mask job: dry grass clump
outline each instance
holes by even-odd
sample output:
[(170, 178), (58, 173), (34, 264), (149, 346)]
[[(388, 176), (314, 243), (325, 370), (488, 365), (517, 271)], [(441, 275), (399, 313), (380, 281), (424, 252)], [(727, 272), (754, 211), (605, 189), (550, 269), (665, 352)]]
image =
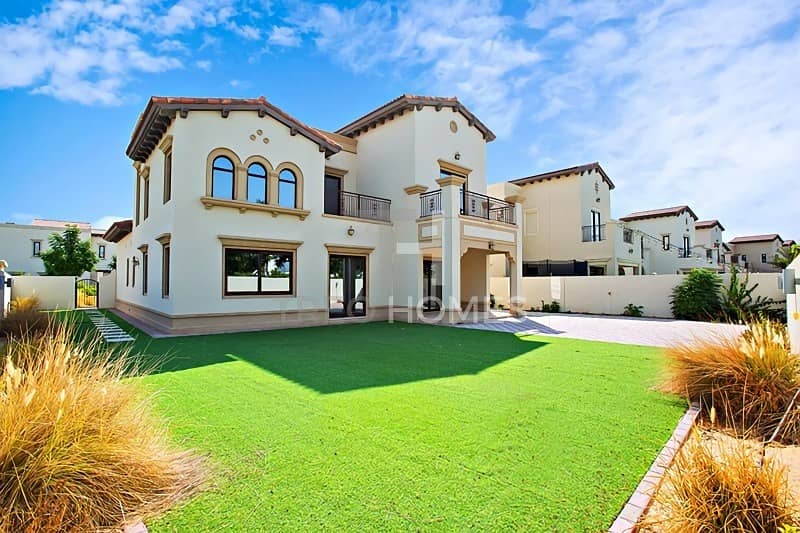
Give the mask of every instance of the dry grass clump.
[(27, 297), (21, 297), (13, 299), (10, 304), (9, 310), (5, 317), (0, 318), (0, 333), (9, 336), (25, 336), (43, 332), (49, 328), (50, 324), (49, 316), (41, 311), (40, 299), (34, 295)]
[(0, 372), (0, 531), (93, 531), (118, 528), (124, 524), (153, 517), (195, 493), (206, 475), (200, 457), (171, 445), (163, 423), (153, 413), (151, 397), (142, 393), (136, 380), (126, 379), (126, 358), (112, 355), (99, 340), (76, 344), (71, 326), (59, 325), (46, 335), (10, 340)]
[[(738, 338), (721, 338), (705, 341), (697, 341), (667, 350), (670, 374), (661, 388), (665, 391), (686, 396), (691, 401), (701, 402), (707, 412), (715, 411), (717, 420), (720, 424), (742, 436), (768, 439), (789, 407), (800, 384), (800, 359), (795, 355), (790, 354), (788, 337), (784, 327), (765, 321), (750, 324), (747, 332)], [(790, 410), (777, 438), (786, 443), (800, 443), (800, 409), (795, 405)]]
[(794, 514), (796, 507), (791, 495), (785, 468), (768, 458), (760, 465), (760, 454), (753, 446), (738, 440), (714, 450), (710, 444), (694, 439), (685, 445), (676, 458), (656, 496), (656, 504), (660, 509), (660, 517), (647, 519), (642, 525), (644, 529), (668, 533), (699, 532), (774, 532), (785, 526), (796, 525)]

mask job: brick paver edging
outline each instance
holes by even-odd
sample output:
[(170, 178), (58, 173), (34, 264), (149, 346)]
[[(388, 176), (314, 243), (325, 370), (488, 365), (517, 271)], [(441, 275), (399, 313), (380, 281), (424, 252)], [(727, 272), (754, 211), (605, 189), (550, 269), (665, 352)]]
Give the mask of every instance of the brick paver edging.
[(627, 533), (635, 531), (638, 522), (648, 508), (660, 484), (667, 469), (671, 464), (683, 444), (689, 435), (697, 417), (700, 412), (699, 404), (692, 404), (681, 419), (669, 440), (658, 455), (641, 481), (609, 529), (608, 533)]

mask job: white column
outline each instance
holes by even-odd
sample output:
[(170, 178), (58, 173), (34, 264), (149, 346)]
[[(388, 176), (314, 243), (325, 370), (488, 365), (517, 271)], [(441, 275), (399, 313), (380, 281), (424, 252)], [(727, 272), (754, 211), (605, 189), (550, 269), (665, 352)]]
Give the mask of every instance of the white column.
[(525, 305), (525, 299), (522, 293), (522, 268), (523, 264), (522, 237), (522, 232), (521, 228), (523, 223), (522, 198), (512, 198), (517, 201), (514, 206), (516, 225), (516, 234), (515, 253), (512, 261), (509, 261), (510, 291), (510, 311), (515, 316), (519, 316), (524, 315)]
[[(787, 321), (791, 353), (800, 354), (800, 300), (797, 293), (798, 288), (797, 279), (795, 279), (795, 287), (783, 287), (786, 294), (787, 316)], [(795, 277), (800, 275), (800, 258), (796, 258), (794, 262), (788, 266), (786, 270), (793, 270)], [(787, 284), (791, 282), (791, 275), (785, 275), (784, 279)]]
[(444, 314), (444, 320), (451, 323), (455, 322), (460, 308), (461, 297), (460, 293), (461, 281), (460, 273), (461, 269), (460, 214), (459, 190), (465, 179), (451, 176), (446, 178), (442, 178), (436, 181), (441, 186), (443, 216), (442, 253), (443, 286), (442, 291), (442, 303)]

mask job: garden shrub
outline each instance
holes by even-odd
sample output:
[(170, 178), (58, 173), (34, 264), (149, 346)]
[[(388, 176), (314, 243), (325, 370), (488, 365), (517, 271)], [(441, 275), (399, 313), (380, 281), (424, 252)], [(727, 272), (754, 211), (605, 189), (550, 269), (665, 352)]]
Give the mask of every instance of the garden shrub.
[[(746, 333), (737, 338), (725, 337), (708, 340), (699, 340), (666, 350), (669, 367), (668, 377), (662, 387), (664, 391), (686, 396), (688, 400), (701, 403), (707, 413), (713, 408), (719, 425), (741, 436), (768, 439), (790, 405), (794, 395), (800, 385), (800, 357), (790, 354), (788, 337), (785, 327), (766, 321), (750, 324)], [(786, 443), (800, 443), (800, 408), (796, 404), (790, 411), (777, 439)]]
[(40, 300), (35, 295), (28, 297), (21, 297), (13, 299), (10, 304), (9, 310), (4, 318), (0, 319), (0, 333), (9, 336), (26, 336), (46, 331), (50, 324), (49, 316), (41, 311), (40, 306)]
[(549, 304), (547, 304), (542, 300), (542, 312), (549, 313), (560, 313), (560, 303), (557, 301), (553, 301)]
[(716, 273), (703, 269), (693, 269), (678, 286), (673, 289), (671, 304), (672, 312), (675, 318), (687, 320), (709, 320), (719, 316), (721, 309), (721, 278)]
[(720, 318), (729, 322), (742, 323), (751, 320), (770, 318), (778, 311), (783, 311), (783, 307), (775, 309), (777, 302), (759, 295), (754, 298), (753, 293), (758, 286), (758, 282), (749, 287), (749, 273), (740, 278), (738, 269), (732, 266), (730, 281), (728, 285), (723, 289), (722, 302)]
[(630, 303), (626, 305), (623, 311), (623, 316), (638, 317), (643, 317), (643, 306), (639, 306), (632, 304), (634, 303)]
[(70, 327), (60, 324), (46, 335), (10, 338), (0, 372), (0, 531), (82, 531), (119, 530), (123, 524), (151, 518), (196, 492), (205, 477), (202, 459), (171, 444), (163, 423), (153, 413), (152, 397), (143, 393), (137, 380), (125, 379), (130, 358), (109, 352), (99, 339), (78, 344)]
[(782, 526), (789, 532), (795, 524), (795, 503), (792, 497), (785, 468), (770, 458), (765, 458), (762, 462), (752, 446), (738, 441), (712, 450), (711, 444), (693, 438), (684, 446), (666, 475), (664, 483), (655, 498), (663, 512), (663, 517), (654, 524), (642, 524), (650, 529), (667, 533), (700, 532), (758, 532), (779, 531)]

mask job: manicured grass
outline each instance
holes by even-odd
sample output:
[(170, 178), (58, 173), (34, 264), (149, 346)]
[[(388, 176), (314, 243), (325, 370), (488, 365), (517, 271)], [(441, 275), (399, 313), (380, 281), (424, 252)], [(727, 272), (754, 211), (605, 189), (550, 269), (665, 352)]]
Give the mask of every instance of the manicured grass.
[(504, 529), (568, 531), (598, 531), (607, 528), (669, 436), (685, 407), (681, 402), (650, 390), (660, 369), (660, 349), (541, 337), (519, 338), (509, 334), (418, 325), (373, 323), (297, 330), (155, 339), (141, 335), (135, 346), (148, 365), (156, 365), (156, 373), (142, 379), (159, 394), (158, 405), (170, 421), (174, 437), (207, 454), (215, 467), (212, 487), (200, 497), (149, 526), (154, 531), (356, 530), (425, 530)]

